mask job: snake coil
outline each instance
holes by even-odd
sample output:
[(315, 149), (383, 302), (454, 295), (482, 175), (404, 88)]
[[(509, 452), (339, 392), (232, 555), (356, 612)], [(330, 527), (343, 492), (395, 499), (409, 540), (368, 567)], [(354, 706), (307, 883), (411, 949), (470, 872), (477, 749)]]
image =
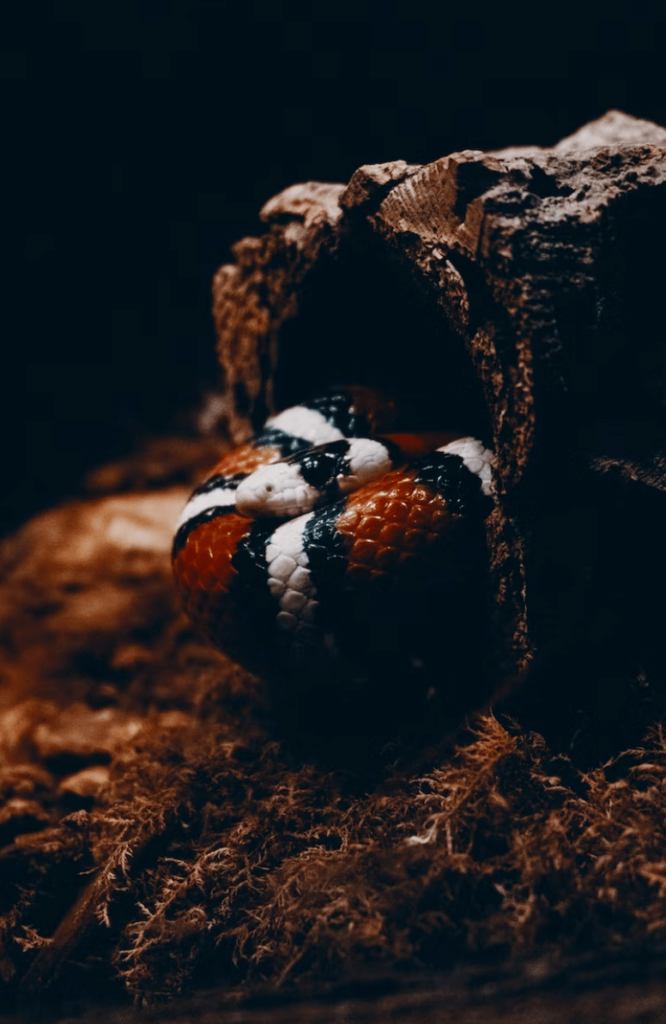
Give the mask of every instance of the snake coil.
[(350, 388), (331, 391), (270, 418), (256, 438), (228, 453), (191, 495), (178, 524), (172, 555), (175, 580), (189, 615), (216, 646), (249, 669), (267, 677), (342, 680), (363, 683), (386, 672), (441, 673), (468, 609), (467, 597), (484, 565), (483, 520), (492, 507), (492, 453), (474, 438), (456, 438), (435, 450), (419, 452), (419, 438), (412, 435), (384, 435), (394, 412), (393, 405), (371, 388)]

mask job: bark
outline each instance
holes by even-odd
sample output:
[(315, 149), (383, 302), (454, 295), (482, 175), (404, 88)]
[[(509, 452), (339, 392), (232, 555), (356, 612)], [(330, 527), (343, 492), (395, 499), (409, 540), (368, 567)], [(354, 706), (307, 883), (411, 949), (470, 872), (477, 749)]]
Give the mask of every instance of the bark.
[(661, 259), (653, 243), (666, 219), (666, 129), (613, 111), (550, 148), (520, 147), (490, 153), (463, 151), (418, 168), (401, 161), (358, 168), (347, 186), (312, 183), (292, 186), (269, 201), (260, 213), (267, 233), (234, 246), (235, 264), (220, 268), (214, 283), (214, 303), (229, 425), (236, 442), (248, 436), (269, 412), (319, 385), (347, 379), (390, 386), (409, 407), (426, 410), (425, 424), (467, 429), (491, 440), (498, 456), (497, 506), (488, 523), (496, 644), (491, 667), (495, 686), (531, 675), (531, 693), (556, 693), (553, 706), (568, 706), (562, 741), (584, 678), (595, 677), (582, 711), (587, 715), (616, 718), (650, 706), (660, 701), (666, 665), (655, 639), (659, 614), (651, 593), (666, 566), (660, 529), (666, 483), (662, 440), (666, 376), (660, 296)]

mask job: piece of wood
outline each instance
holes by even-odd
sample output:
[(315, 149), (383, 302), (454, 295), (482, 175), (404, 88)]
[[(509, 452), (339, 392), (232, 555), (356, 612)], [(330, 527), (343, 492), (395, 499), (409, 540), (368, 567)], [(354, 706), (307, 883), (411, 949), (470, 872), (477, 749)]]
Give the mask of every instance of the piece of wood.
[[(487, 523), (497, 644), (492, 663), (498, 680), (522, 676), (535, 665), (545, 685), (558, 686), (553, 673), (618, 675), (630, 688), (650, 662), (651, 686), (659, 690), (666, 664), (644, 647), (645, 588), (654, 580), (631, 563), (635, 545), (621, 540), (642, 530), (645, 492), (664, 495), (663, 420), (666, 397), (666, 356), (660, 300), (662, 265), (655, 244), (666, 224), (666, 129), (613, 110), (550, 149), (519, 147), (491, 153), (464, 151), (416, 168), (401, 161), (359, 168), (347, 187), (314, 183), (293, 186), (267, 202), (261, 213), (268, 232), (234, 246), (235, 264), (220, 268), (214, 283), (214, 304), (229, 426), (235, 441), (245, 439), (290, 392), (286, 375), (313, 386), (341, 378), (394, 385), (412, 405), (434, 411), (427, 429), (457, 428), (470, 408), (468, 427), (490, 439), (497, 453), (497, 508)], [(661, 535), (643, 544), (661, 567)], [(650, 529), (656, 529), (660, 514), (649, 506)], [(624, 521), (618, 522), (612, 508), (622, 506)], [(619, 536), (620, 557), (613, 550), (612, 535)]]

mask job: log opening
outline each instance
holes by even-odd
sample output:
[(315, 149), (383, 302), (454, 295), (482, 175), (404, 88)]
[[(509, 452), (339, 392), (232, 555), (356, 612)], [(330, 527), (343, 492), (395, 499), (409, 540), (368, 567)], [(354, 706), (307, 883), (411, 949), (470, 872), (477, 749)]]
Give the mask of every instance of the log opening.
[(349, 383), (381, 387), (398, 400), (398, 429), (447, 430), (477, 436), (490, 444), (492, 437), (481, 386), (460, 338), (449, 328), (432, 292), (416, 287), (413, 272), (405, 272), (397, 257), (374, 239), (353, 237), (342, 244), (337, 252), (320, 261), (307, 278), (300, 298), (298, 316), (285, 322), (280, 330), (274, 389), (275, 408), (284, 408), (323, 388)]

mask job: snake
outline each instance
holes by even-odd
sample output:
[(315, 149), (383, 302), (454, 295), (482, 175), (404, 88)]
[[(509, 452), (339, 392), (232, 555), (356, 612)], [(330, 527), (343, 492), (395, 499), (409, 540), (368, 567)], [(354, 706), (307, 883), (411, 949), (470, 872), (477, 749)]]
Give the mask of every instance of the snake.
[(475, 437), (442, 432), (391, 433), (397, 404), (374, 387), (353, 386), (326, 390), (269, 417), (260, 431), (250, 440), (229, 451), (191, 495), (178, 521), (172, 552), (173, 574), (185, 609), (193, 623), (217, 648), (256, 674), (281, 681), (295, 675), (315, 686), (327, 680), (362, 684), (396, 671), (412, 676), (444, 667), (470, 607), (468, 596), (484, 563), (484, 522), (494, 503), (493, 452)]

